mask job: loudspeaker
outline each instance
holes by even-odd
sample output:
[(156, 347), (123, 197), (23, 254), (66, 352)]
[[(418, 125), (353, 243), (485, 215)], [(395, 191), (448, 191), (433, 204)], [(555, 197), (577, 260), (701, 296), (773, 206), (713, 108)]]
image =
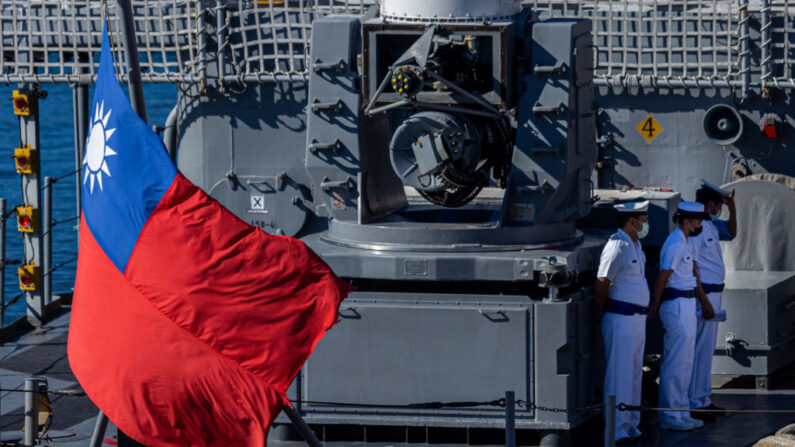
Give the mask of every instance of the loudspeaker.
[(707, 136), (718, 144), (723, 145), (729, 145), (734, 143), (739, 140), (743, 132), (743, 121), (741, 116), (735, 108), (724, 104), (717, 104), (710, 108), (706, 113), (703, 122), (704, 130)]

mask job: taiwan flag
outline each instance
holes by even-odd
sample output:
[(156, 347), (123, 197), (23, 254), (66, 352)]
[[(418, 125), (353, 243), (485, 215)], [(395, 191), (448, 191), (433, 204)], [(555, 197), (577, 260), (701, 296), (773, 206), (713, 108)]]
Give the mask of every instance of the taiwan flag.
[(82, 213), (75, 290), (67, 352), (72, 370), (88, 396), (125, 434), (149, 446), (265, 446), (268, 428), (286, 402), (286, 389), (325, 332), (336, 323), (339, 304), (351, 287), (337, 277), (321, 259), (297, 239), (270, 235), (243, 222), (177, 172), (159, 139), (132, 109), (116, 79), (106, 29), (82, 171)]

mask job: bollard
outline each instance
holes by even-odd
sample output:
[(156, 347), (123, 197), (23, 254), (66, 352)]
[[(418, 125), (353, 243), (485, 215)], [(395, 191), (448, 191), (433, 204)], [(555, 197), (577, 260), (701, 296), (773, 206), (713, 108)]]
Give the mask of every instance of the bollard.
[(24, 445), (30, 447), (37, 445), (39, 428), (38, 424), (39, 402), (39, 398), (38, 394), (41, 392), (46, 392), (46, 380), (41, 378), (31, 377), (33, 378), (26, 378), (24, 388), (25, 392), (24, 423)]
[(615, 447), (615, 437), (616, 415), (616, 395), (608, 395), (605, 404), (605, 438), (604, 443), (605, 447)]
[(43, 202), (42, 259), (42, 284), (45, 306), (52, 302), (52, 237), (52, 224), (53, 220), (52, 215), (52, 191), (54, 183), (53, 177), (45, 177), (44, 181)]
[(505, 439), (506, 447), (515, 447), (515, 391), (506, 391), (505, 396)]
[(5, 227), (6, 219), (6, 198), (0, 198), (0, 277), (0, 328), (5, 327), (5, 309), (6, 305), (5, 288), (5, 273), (6, 251), (6, 225)]

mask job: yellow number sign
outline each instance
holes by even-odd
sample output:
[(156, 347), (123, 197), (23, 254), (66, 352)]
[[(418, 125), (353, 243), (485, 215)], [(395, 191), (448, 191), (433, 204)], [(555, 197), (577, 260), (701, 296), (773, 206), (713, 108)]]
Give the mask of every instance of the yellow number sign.
[(643, 138), (649, 143), (653, 141), (663, 130), (662, 126), (654, 118), (651, 114), (638, 124), (636, 128)]

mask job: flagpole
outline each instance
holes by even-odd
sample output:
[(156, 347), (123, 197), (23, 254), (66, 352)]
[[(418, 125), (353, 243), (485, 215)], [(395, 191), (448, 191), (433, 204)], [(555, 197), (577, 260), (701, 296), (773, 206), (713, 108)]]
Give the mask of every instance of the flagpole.
[(127, 65), (128, 85), (131, 105), (135, 111), (144, 122), (147, 122), (147, 117), (142, 86), (142, 82), (135, 30), (133, 19), (133, 13), (131, 0), (117, 0), (119, 8), (119, 17), (123, 44), (124, 54)]
[(283, 406), (283, 411), (287, 416), (295, 428), (305, 441), (309, 447), (323, 447), (323, 445), (316, 436), (315, 434), (303, 419), (298, 411), (289, 403)]
[[(130, 0), (117, 0), (119, 8), (119, 16), (125, 59), (127, 63), (129, 95), (132, 108), (143, 121), (147, 123), (147, 118), (143, 92), (140, 65), (134, 27), (132, 5)], [(101, 409), (98, 414), (89, 447), (98, 447), (102, 445), (109, 420)], [(106, 14), (105, 20), (108, 21), (107, 6), (106, 0), (103, 3)], [(107, 32), (111, 33), (109, 25)]]

